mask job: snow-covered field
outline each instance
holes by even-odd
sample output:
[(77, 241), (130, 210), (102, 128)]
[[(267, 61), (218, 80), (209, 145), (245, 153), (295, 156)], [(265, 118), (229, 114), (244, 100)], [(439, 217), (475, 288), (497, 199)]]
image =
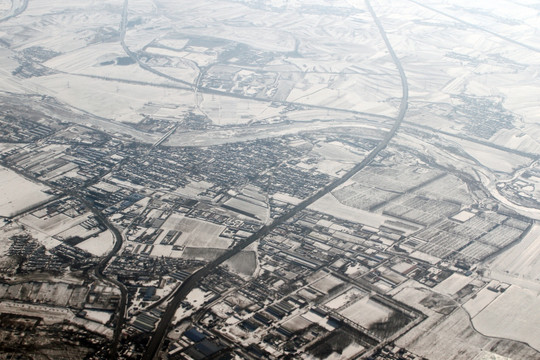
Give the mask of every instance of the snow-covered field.
[(366, 296), (348, 307), (340, 311), (340, 314), (352, 321), (366, 328), (377, 322), (386, 320), (392, 313), (392, 310)]
[(457, 142), (461, 145), (463, 149), (478, 161), (482, 165), (494, 171), (499, 172), (510, 173), (531, 163), (531, 159), (496, 149), (464, 140), (458, 140)]
[[(91, 217), (91, 213), (88, 212), (79, 216), (71, 217), (61, 213), (50, 216), (39, 217), (34, 214), (30, 214), (26, 215), (19, 220), (21, 223), (31, 228), (41, 232), (48, 236), (53, 237), (71, 229), (86, 221)], [(76, 232), (74, 232), (74, 235), (83, 235)], [(84, 232), (86, 230), (81, 228)]]
[(285, 322), (284, 322), (282, 326), (286, 329), (293, 332), (296, 331), (304, 329), (312, 324), (313, 323), (300, 315), (298, 315), (294, 317)]
[(329, 301), (324, 305), (331, 309), (339, 309), (356, 301), (366, 295), (366, 292), (356, 287), (353, 287)]
[(311, 283), (311, 287), (321, 292), (326, 294), (331, 290), (339, 285), (343, 284), (344, 282), (336, 277), (330, 274), (312, 284)]
[(136, 123), (144, 118), (144, 106), (149, 103), (166, 104), (181, 104), (188, 108), (193, 107), (192, 103), (193, 95), (190, 91), (152, 86), (132, 84), (116, 81), (105, 81), (100, 79), (64, 74), (45, 76), (31, 80), (34, 86), (39, 86), (41, 92), (54, 97), (70, 105), (101, 117), (112, 119), (118, 122)]
[(435, 286), (433, 290), (442, 294), (449, 295), (453, 295), (456, 293), (472, 281), (472, 278), (462, 275), (458, 273), (455, 273), (440, 283), (436, 286)]
[(110, 319), (112, 315), (112, 313), (107, 311), (91, 310), (85, 310), (86, 315), (84, 316), (88, 319), (98, 322), (102, 324), (106, 324)]
[(476, 328), (482, 333), (486, 335), (512, 339), (525, 342), (540, 352), (540, 314), (538, 310), (540, 307), (540, 297), (537, 292), (526, 289), (513, 285), (493, 301), (477, 315), (472, 320)]
[(9, 217), (13, 216), (25, 210), (45, 202), (53, 196), (44, 192), (48, 190), (46, 186), (35, 183), (28, 180), (14, 172), (4, 167), (0, 166), (0, 216)]
[(390, 218), (382, 215), (369, 212), (341, 204), (331, 193), (323, 197), (310, 206), (309, 209), (337, 217), (338, 218), (350, 221), (357, 222), (376, 228), (377, 228)]
[(489, 289), (485, 287), (466, 303), (462, 306), (470, 315), (472, 319), (500, 295), (500, 293)]
[(202, 248), (207, 248), (224, 249), (228, 248), (231, 243), (232, 239), (224, 238), (219, 236), (225, 228), (225, 226), (211, 223), (196, 219), (183, 217), (183, 215), (173, 214), (167, 220), (162, 227), (164, 233), (166, 234), (168, 230), (172, 230), (181, 231), (182, 233), (176, 241), (175, 245)]
[(270, 102), (257, 101), (246, 99), (237, 99), (229, 96), (209, 95), (202, 95), (203, 100), (200, 104), (201, 111), (209, 117), (214, 124), (222, 126), (227, 125), (242, 125), (251, 122), (259, 121), (268, 118), (279, 116), (281, 108), (270, 107)]
[(364, 346), (361, 345), (355, 342), (353, 342), (341, 351), (340, 353), (334, 352), (327, 357), (327, 360), (345, 360), (350, 359), (361, 352), (365, 349)]
[(504, 274), (504, 281), (512, 281), (513, 278), (517, 280), (527, 280), (537, 285), (535, 288), (540, 289), (540, 225), (535, 224), (524, 238), (518, 243), (498, 256), (486, 265), (491, 271), (491, 276), (498, 278), (498, 274)]
[[(538, 59), (536, 52), (526, 47), (538, 47), (538, 20), (527, 4), (511, 4), (504, 2), (475, 2), (474, 7), (470, 4), (432, 1), (394, 3), (389, 0), (381, 0), (374, 7), (385, 27), (394, 26), (400, 30), (388, 33), (389, 39), (401, 60), (408, 78), (410, 101), (422, 103), (420, 113), (425, 115), (426, 125), (455, 133), (464, 132), (463, 125), (477, 120), (469, 118), (463, 120), (462, 127), (454, 121), (438, 121), (432, 105), (453, 108), (452, 96), (463, 95), (481, 99), (503, 99), (503, 108), (517, 115), (512, 123), (513, 129), (502, 129), (490, 139), (500, 145), (535, 153), (539, 152), (538, 136), (531, 136), (530, 126), (540, 123), (537, 94), (540, 86), (537, 75)], [(466, 26), (462, 28), (456, 25), (450, 15), (481, 27), (470, 32)], [(472, 131), (471, 136), (483, 136)], [(485, 110), (478, 106), (478, 114)], [(415, 113), (414, 122), (420, 119)], [(491, 162), (490, 166), (497, 166), (496, 162)], [(434, 10), (422, 6), (432, 6)], [(482, 122), (482, 114), (478, 119)]]
[(481, 353), (476, 356), (473, 360), (512, 360), (511, 358), (502, 356), (492, 352), (486, 351), (482, 351)]
[(114, 244), (114, 236), (109, 230), (102, 232), (96, 236), (92, 237), (87, 240), (83, 242), (78, 244), (77, 247), (90, 253), (97, 256), (102, 256), (109, 252), (112, 248)]

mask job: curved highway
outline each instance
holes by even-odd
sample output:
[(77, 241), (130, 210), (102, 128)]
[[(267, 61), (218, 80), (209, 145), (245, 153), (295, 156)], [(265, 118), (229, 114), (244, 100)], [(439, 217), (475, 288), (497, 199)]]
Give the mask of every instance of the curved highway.
[[(158, 85), (165, 87), (183, 89), (191, 89), (196, 93), (213, 94), (226, 97), (230, 97), (254, 101), (279, 103), (284, 106), (299, 106), (308, 108), (348, 113), (363, 116), (374, 117), (388, 120), (388, 116), (377, 114), (364, 112), (351, 109), (337, 108), (321, 105), (309, 104), (293, 101), (285, 101), (273, 100), (270, 98), (251, 96), (204, 87), (199, 85), (200, 73), (197, 79), (196, 83), (189, 82), (164, 73), (152, 67), (141, 61), (136, 53), (130, 50), (125, 41), (128, 21), (128, 10), (129, 0), (124, 0), (121, 21), (119, 30), (120, 32), (120, 43), (126, 55), (129, 57), (143, 69), (163, 78), (187, 86), (175, 86), (170, 84)], [(76, 74), (80, 76), (91, 77), (96, 77), (86, 74)], [(121, 79), (120, 82), (125, 82), (126, 80)], [(134, 83), (131, 79), (127, 81)], [(157, 84), (147, 84), (154, 86)], [(116, 81), (116, 79), (108, 79)]]
[(111, 277), (107, 277), (103, 272), (109, 262), (120, 250), (123, 244), (123, 238), (120, 232), (104, 215), (82, 196), (77, 193), (69, 190), (66, 194), (81, 201), (87, 209), (89, 209), (98, 220), (101, 223), (106, 226), (109, 231), (111, 231), (114, 237), (114, 244), (112, 249), (104, 256), (101, 259), (94, 268), (94, 276), (101, 281), (109, 283), (118, 288), (121, 294), (120, 300), (115, 313), (115, 321), (113, 337), (109, 350), (109, 359), (116, 359), (118, 355), (117, 351), (121, 333), (125, 320), (125, 316), (127, 308), (127, 290), (124, 284)]
[(27, 8), (28, 4), (28, 0), (24, 0), (21, 2), (16, 3), (16, 2), (12, 0), (10, 9), (5, 16), (0, 18), (0, 22), (3, 22), (15, 17), (16, 17), (24, 12)]
[(307, 199), (303, 201), (288, 212), (277, 218), (270, 225), (266, 225), (249, 237), (236, 245), (236, 246), (190, 276), (184, 282), (175, 292), (173, 298), (164, 312), (156, 330), (150, 340), (146, 350), (142, 358), (144, 360), (152, 360), (156, 358), (162, 345), (164, 339), (169, 329), (173, 318), (180, 304), (191, 290), (195, 288), (201, 279), (213, 272), (215, 268), (241, 251), (246, 247), (256, 241), (264, 237), (277, 227), (297, 214), (344, 183), (365, 167), (370, 164), (381, 151), (385, 148), (396, 133), (404, 118), (408, 105), (408, 85), (405, 73), (400, 62), (393, 49), (380, 22), (371, 6), (369, 0), (365, 0), (366, 5), (373, 19), (400, 74), (402, 86), (402, 96), (398, 114), (391, 129), (385, 136), (381, 142), (372, 150), (364, 160), (356, 165), (343, 176), (329, 184)]
[(111, 283), (117, 287), (121, 293), (120, 301), (115, 312), (115, 323), (113, 337), (111, 345), (109, 349), (109, 359), (116, 359), (118, 356), (117, 351), (121, 333), (124, 325), (127, 306), (127, 290), (124, 284), (114, 278), (110, 278), (103, 274), (104, 269), (112, 258), (114, 256), (118, 253), (122, 246), (123, 240), (121, 233), (115, 226), (110, 223), (106, 217), (102, 215), (103, 214), (88, 203), (85, 205), (88, 206), (93, 213), (113, 234), (115, 239), (113, 249), (105, 256), (101, 260), (94, 269), (95, 276), (102, 281)]

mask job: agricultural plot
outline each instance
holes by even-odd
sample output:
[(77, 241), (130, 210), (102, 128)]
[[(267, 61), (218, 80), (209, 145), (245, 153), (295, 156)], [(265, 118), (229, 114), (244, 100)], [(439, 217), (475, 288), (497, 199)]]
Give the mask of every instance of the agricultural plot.
[(114, 238), (113, 234), (109, 231), (104, 231), (99, 234), (88, 239), (78, 244), (77, 243), (77, 247), (94, 255), (98, 256), (102, 256), (107, 253), (111, 250), (114, 244)]
[[(415, 157), (407, 153), (394, 152), (390, 157), (384, 160), (381, 166), (371, 166), (356, 175), (349, 181), (332, 193), (344, 205), (365, 210), (376, 211), (380, 209), (385, 214), (421, 225), (428, 225), (459, 212), (462, 203), (468, 204), (471, 200), (466, 185), (456, 177), (431, 168), (417, 166)], [(441, 192), (442, 187), (445, 191)]]
[(76, 216), (69, 216), (64, 213), (58, 213), (51, 216), (37, 216), (42, 214), (40, 211), (23, 216), (19, 221), (23, 224), (44, 234), (50, 237), (53, 237), (59, 240), (66, 240), (73, 237), (78, 237), (83, 239), (97, 234), (102, 231), (93, 217), (91, 213), (87, 212)]
[[(533, 74), (537, 60), (529, 57), (529, 50), (495, 37), (485, 31), (472, 33), (464, 28), (451, 28), (454, 20), (413, 3), (394, 4), (386, 0), (377, 7), (382, 10), (390, 6), (400, 15), (399, 19), (383, 16), (382, 21), (397, 21), (403, 25), (402, 31), (390, 37), (396, 52), (404, 55), (403, 66), (407, 69), (411, 99), (422, 98), (417, 104), (420, 114), (411, 120), (454, 133), (459, 133), (494, 141), (499, 145), (537, 153), (539, 148), (537, 132), (538, 104), (531, 96), (538, 92), (538, 84)], [(535, 44), (532, 27), (527, 32), (527, 21), (532, 21), (526, 5), (513, 7), (497, 6), (487, 2), (478, 3), (478, 7), (485, 7), (483, 12), (462, 3), (452, 5), (429, 2), (421, 5), (433, 6), (437, 10), (513, 39), (518, 39), (526, 44)], [(492, 161), (488, 165), (500, 170), (510, 169), (515, 165), (503, 157), (503, 162), (495, 162), (489, 152), (485, 152), (480, 161)], [(443, 121), (433, 119), (433, 113), (438, 113)], [(511, 49), (502, 56), (501, 49)], [(434, 111), (434, 104), (442, 110)], [(458, 96), (467, 99), (459, 101)], [(480, 53), (484, 54), (481, 58), (476, 55)], [(428, 17), (433, 21), (425, 22)]]
[[(312, 152), (319, 155), (324, 159), (328, 160), (332, 160), (340, 162), (351, 163), (356, 163), (362, 160), (364, 156), (364, 151), (361, 151), (358, 147), (354, 147), (344, 142), (334, 141), (327, 141), (321, 142), (315, 144), (312, 150)], [(316, 116), (320, 116), (322, 114), (313, 114)], [(353, 119), (353, 121), (358, 122), (358, 119)]]
[(479, 292), (471, 299), (464, 304), (463, 307), (469, 314), (473, 319), (477, 315), (501, 294), (497, 291), (494, 291), (486, 287)]
[(393, 202), (383, 208), (383, 213), (399, 218), (402, 218), (411, 222), (427, 226), (447, 217), (459, 211), (461, 207), (460, 204), (452, 202), (427, 198), (421, 196), (409, 195), (405, 195), (398, 200), (397, 203)]
[[(302, 81), (297, 83), (295, 88), (291, 92), (286, 100), (308, 104), (315, 104), (342, 109), (352, 109), (357, 111), (377, 113), (391, 116), (395, 113), (395, 109), (392, 104), (386, 101), (388, 98), (397, 97), (401, 94), (395, 90), (400, 87), (396, 82), (396, 76), (387, 74), (382, 74), (376, 77), (371, 77), (364, 74), (341, 74), (337, 76), (332, 74), (317, 73), (305, 75)], [(333, 86), (328, 86), (329, 82)]]
[(39, 78), (33, 81), (45, 90), (43, 91), (74, 107), (81, 109), (98, 116), (112, 119), (116, 121), (132, 123), (141, 121), (145, 115), (152, 116), (152, 112), (144, 114), (145, 105), (149, 102), (167, 105), (180, 102), (187, 108), (192, 107), (192, 94), (188, 91), (166, 87), (162, 88), (121, 82), (104, 81), (96, 78), (62, 74), (46, 76)]
[(499, 250), (498, 248), (478, 241), (471, 243), (461, 250), (457, 256), (459, 258), (461, 257), (467, 260), (471, 263), (473, 262), (477, 262), (483, 259)]
[(538, 353), (526, 345), (507, 340), (496, 339), (488, 338), (477, 332), (471, 327), (468, 315), (464, 310), (458, 309), (448, 317), (439, 321), (435, 318), (431, 321), (427, 321), (419, 331), (412, 331), (407, 334), (396, 341), (396, 345), (404, 347), (418, 355), (423, 356), (429, 359), (440, 360), (449, 360), (474, 359), (476, 356), (484, 351), (489, 351), (515, 359), (534, 359), (538, 357)]
[(220, 126), (244, 125), (253, 122), (259, 122), (271, 117), (279, 116), (281, 109), (280, 107), (271, 107), (271, 102), (263, 102), (254, 100), (244, 99), (240, 100), (232, 97), (217, 95), (204, 95), (200, 105), (201, 111), (211, 120), (213, 124)]
[[(279, 121), (287, 115), (285, 110), (270, 101), (296, 101), (309, 104), (377, 112), (392, 115), (396, 113), (396, 105), (389, 100), (400, 96), (400, 86), (396, 71), (377, 34), (367, 30), (369, 25), (343, 16), (327, 18), (324, 32), (315, 31), (318, 19), (307, 13), (284, 12), (279, 16), (261, 16), (264, 10), (220, 1), (207, 8), (184, 4), (183, 11), (178, 11), (176, 3), (162, 1), (157, 5), (162, 15), (156, 17), (149, 2), (133, 2), (128, 5), (124, 49), (118, 40), (123, 2), (115, 1), (109, 4), (92, 4), (84, 8), (84, 20), (80, 16), (81, 5), (71, 4), (63, 16), (58, 5), (31, 4), (2, 37), (18, 54), (6, 54), (3, 59), (21, 56), (20, 63), (4, 61), (10, 70), (4, 76), (3, 83), (9, 91), (28, 92), (47, 94), (75, 107), (117, 122), (137, 123), (143, 119), (155, 116), (179, 121), (188, 110), (208, 117), (217, 126), (243, 125), (253, 122)], [(21, 79), (15, 83), (10, 75), (16, 68)], [(227, 16), (237, 18), (239, 22), (221, 22)], [(252, 18), (260, 18), (261, 24), (249, 23)], [(269, 101), (250, 101), (250, 96)], [(368, 17), (365, 13), (357, 10), (357, 16)], [(200, 19), (207, 19), (208, 23), (201, 27)], [(118, 128), (122, 133), (131, 132), (126, 128)], [(201, 87), (194, 93), (191, 85)]]
[[(493, 271), (509, 275), (514, 278), (520, 278), (530, 280), (537, 282), (540, 278), (540, 226), (535, 224), (522, 240), (514, 246), (504, 252), (488, 263), (489, 268)], [(507, 220), (506, 224), (510, 224)]]
[(338, 310), (343, 309), (367, 295), (367, 293), (359, 288), (355, 287), (352, 287), (339, 295), (335, 297), (326, 303), (325, 304), (326, 307), (334, 310)]
[(337, 218), (353, 222), (357, 222), (360, 221), (361, 223), (371, 227), (377, 228), (390, 218), (383, 215), (372, 213), (345, 205), (338, 201), (332, 194), (328, 194), (317, 201), (308, 208), (309, 209), (333, 216)]
[(344, 142), (332, 141), (330, 142), (319, 142), (315, 144), (310, 154), (320, 157), (314, 167), (316, 169), (320, 172), (333, 176), (339, 176), (345, 171), (349, 170), (355, 164), (361, 161), (365, 154), (366, 150), (359, 147), (354, 147)]
[(82, 308), (84, 304), (89, 291), (86, 287), (57, 282), (48, 283), (44, 282), (30, 282), (14, 285), (2, 284), (0, 287), (0, 298), (7, 299), (31, 302), (36, 302), (59, 306), (68, 306), (76, 308)]
[(489, 336), (493, 336), (526, 342), (532, 347), (540, 352), (540, 315), (537, 310), (540, 305), (540, 298), (536, 292), (515, 286), (512, 286), (493, 301), (477, 315), (473, 318), (473, 322), (476, 328), (482, 333)]
[(330, 274), (311, 284), (311, 287), (325, 294), (328, 294), (328, 292), (340, 285), (344, 284), (344, 282), (338, 278)]
[[(209, 262), (214, 260), (225, 252), (225, 249), (209, 248), (186, 247), (180, 256), (184, 259), (193, 260), (197, 260)], [(165, 251), (170, 251), (170, 247), (166, 247)], [(161, 256), (161, 254), (157, 254), (155, 255)]]
[(229, 199), (223, 204), (223, 207), (249, 217), (255, 218), (264, 222), (268, 220), (270, 214), (265, 194), (261, 190), (261, 189), (254, 186), (248, 186), (240, 191), (240, 193)]
[(438, 170), (415, 166), (410, 166), (414, 164), (403, 165), (399, 162), (409, 163), (414, 161), (410, 155), (395, 155), (389, 160), (383, 161), (384, 167), (378, 166), (371, 166), (354, 176), (353, 180), (358, 183), (368, 186), (377, 187), (393, 193), (403, 193), (411, 189), (434, 180), (438, 178), (443, 173)]
[[(454, 175), (448, 174), (447, 176), (440, 178), (416, 191), (417, 196), (423, 196), (430, 199), (449, 201), (460, 203), (466, 206), (472, 203), (472, 198), (467, 184)], [(444, 192), (440, 190), (444, 188)]]
[(223, 264), (230, 270), (230, 271), (237, 274), (251, 276), (256, 271), (257, 267), (257, 254), (253, 251), (243, 251), (233, 257)]
[[(182, 96), (182, 91), (152, 86), (160, 83), (171, 84), (172, 81), (142, 69), (127, 57), (119, 42), (109, 40), (118, 38), (118, 25), (121, 21), (121, 3), (116, 1), (106, 4), (93, 4), (84, 7), (84, 19), (80, 15), (81, 7), (76, 4), (60, 7), (53, 5), (31, 4), (20, 19), (19, 25), (10, 29), (9, 43), (17, 43), (18, 49), (26, 58), (19, 70), (21, 78), (19, 92), (23, 92), (28, 89), (52, 96), (68, 104), (105, 117), (128, 122), (138, 122), (147, 102), (152, 102), (165, 105), (178, 102)], [(182, 69), (173, 75), (192, 82), (198, 74), (197, 70), (183, 63), (181, 59), (155, 54), (156, 58), (160, 56)], [(192, 104), (192, 93), (189, 100), (185, 99), (184, 105)], [(63, 72), (60, 76), (54, 75), (55, 70)], [(137, 80), (141, 85), (127, 84)], [(41, 72), (40, 76), (33, 77), (35, 71)], [(25, 40), (20, 39), (16, 34), (21, 35)], [(35, 18), (30, 14), (40, 14)], [(35, 33), (27, 29), (34, 29)]]
[(368, 328), (375, 323), (385, 321), (393, 312), (393, 310), (374, 300), (367, 296), (338, 312), (343, 316), (353, 322), (360, 325), (365, 328)]
[(4, 167), (0, 167), (0, 216), (7, 217), (11, 217), (21, 212), (43, 203), (52, 198), (51, 194), (45, 193), (49, 189), (45, 186), (34, 183), (26, 179), (14, 172)]
[(453, 216), (452, 219), (460, 222), (464, 222), (470, 219), (475, 216), (475, 214), (466, 210), (464, 210), (459, 213)]
[(449, 295), (454, 295), (460, 290), (471, 282), (472, 278), (462, 275), (458, 273), (455, 273), (443, 281), (433, 288), (433, 290), (442, 294)]
[[(436, 170), (414, 166), (405, 166), (393, 162), (404, 161), (402, 162), (413, 161), (407, 156), (402, 156), (394, 155), (391, 159), (385, 161), (385, 166), (371, 166), (354, 176), (352, 179), (354, 183), (342, 187), (334, 191), (333, 193), (339, 201), (346, 205), (366, 210), (373, 210), (378, 207), (409, 192), (428, 184), (442, 176), (442, 173)], [(399, 177), (395, 176), (399, 173)]]
[(468, 219), (464, 221), (457, 221), (450, 219), (444, 220), (415, 234), (415, 237), (426, 242), (419, 250), (433, 256), (440, 258), (444, 258), (454, 254), (458, 257), (462, 257), (469, 262), (475, 262), (481, 260), (518, 239), (523, 233), (522, 229), (501, 224), (503, 223), (514, 224), (523, 228), (522, 221), (515, 219), (517, 222), (507, 221), (511, 219), (504, 215), (493, 212), (483, 212), (472, 216), (467, 216)]
[(477, 355), (473, 360), (513, 360), (509, 357), (502, 356), (492, 352), (487, 351), (483, 351)]
[(523, 231), (515, 228), (503, 225), (499, 225), (491, 231), (478, 239), (478, 241), (498, 248), (502, 248), (515, 241), (522, 235)]
[(386, 202), (396, 196), (396, 194), (388, 191), (373, 187), (364, 186), (358, 183), (355, 183), (334, 191), (333, 194), (345, 205), (365, 210), (368, 210), (375, 205)]
[(459, 140), (458, 142), (464, 150), (476, 159), (483, 165), (497, 172), (510, 173), (517, 169), (524, 167), (530, 163), (530, 159), (525, 157), (513, 154), (475, 143), (463, 140)]
[(63, 145), (51, 145), (39, 146), (35, 144), (32, 144), (20, 150), (20, 155), (15, 155), (14, 158), (17, 162), (17, 166), (28, 172), (39, 174), (44, 173), (51, 169), (59, 166), (62, 156), (68, 147)]
[[(222, 225), (218, 225), (201, 220), (183, 217), (183, 215), (173, 214), (165, 222), (161, 229), (165, 231), (161, 233), (166, 233), (171, 230), (177, 231), (180, 234), (174, 244), (181, 247), (204, 248), (227, 249), (233, 241), (230, 239), (219, 236), (224, 231), (226, 227)], [(156, 241), (160, 240), (159, 237)]]
[(300, 315), (297, 316), (292, 318), (283, 323), (282, 326), (286, 329), (291, 332), (294, 332), (302, 330), (314, 323)]
[(383, 286), (385, 290), (388, 289), (388, 290), (396, 286), (401, 283), (407, 279), (406, 277), (384, 266), (382, 266), (377, 269), (380, 273), (379, 280), (375, 285)]

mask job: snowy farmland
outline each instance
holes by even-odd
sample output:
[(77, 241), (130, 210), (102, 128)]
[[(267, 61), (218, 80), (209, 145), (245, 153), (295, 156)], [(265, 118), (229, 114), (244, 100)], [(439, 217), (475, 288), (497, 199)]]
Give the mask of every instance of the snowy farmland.
[(51, 194), (46, 193), (48, 187), (30, 181), (24, 178), (13, 171), (4, 167), (0, 167), (0, 216), (7, 217), (11, 217), (15, 215), (38, 205), (44, 203), (53, 197)]
[(221, 225), (217, 225), (197, 219), (187, 218), (180, 215), (171, 215), (161, 229), (168, 230), (175, 230), (181, 232), (181, 234), (176, 241), (175, 245), (184, 247), (203, 248), (224, 249), (228, 248), (231, 243), (230, 239), (219, 236), (224, 231), (225, 226)]
[[(360, 357), (498, 360), (539, 358), (540, 224), (540, 188), (540, 154), (538, 5), (533, 0), (468, 2), (464, 0), (280, 1), (76, 0), (65, 2), (15, 0), (0, 2), (0, 157), (0, 204), (1, 252), (0, 305), (44, 316), (40, 326), (54, 324), (59, 339), (77, 339), (76, 347), (93, 346), (91, 357), (109, 348), (138, 359), (143, 347), (136, 340), (151, 336), (158, 318), (177, 312), (175, 328), (159, 341), (163, 358), (215, 358), (223, 354), (202, 354), (211, 350), (255, 358), (342, 359)], [(34, 332), (24, 329), (24, 337), (6, 336), (0, 325), (0, 340), (25, 343)], [(75, 286), (88, 290), (71, 305)], [(130, 304), (122, 323), (119, 305)], [(136, 328), (144, 318), (156, 320), (146, 327)], [(114, 247), (119, 231), (124, 240), (120, 249)], [(108, 336), (97, 339), (79, 327)], [(70, 309), (48, 309), (31, 301)], [(228, 261), (212, 262), (223, 255)]]
[(368, 329), (372, 324), (386, 320), (391, 315), (393, 311), (382, 304), (372, 299), (368, 296), (367, 296), (355, 302), (351, 305), (340, 311), (340, 314), (352, 321)]
[(97, 256), (102, 256), (108, 253), (112, 248), (114, 244), (114, 238), (113, 234), (109, 231), (104, 231), (78, 244), (77, 247), (90, 253)]
[(515, 281), (519, 284), (522, 280), (527, 281), (521, 286), (527, 286), (527, 282), (532, 286), (531, 289), (540, 290), (540, 226), (535, 223), (525, 237), (517, 244), (501, 254), (488, 263), (487, 267), (491, 270), (492, 276), (503, 279), (506, 281)]
[(540, 315), (537, 310), (540, 305), (540, 296), (534, 291), (524, 289), (517, 286), (512, 286), (490, 303), (478, 314), (473, 319), (473, 323), (478, 330), (485, 335), (506, 338), (525, 342), (540, 352)]

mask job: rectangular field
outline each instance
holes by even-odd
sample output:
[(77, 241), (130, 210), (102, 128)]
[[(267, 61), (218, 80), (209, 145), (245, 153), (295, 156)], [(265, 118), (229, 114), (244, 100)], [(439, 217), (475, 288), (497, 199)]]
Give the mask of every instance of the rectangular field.
[(10, 217), (32, 207), (45, 202), (53, 196), (44, 192), (49, 189), (45, 186), (30, 181), (24, 178), (13, 171), (1, 166), (0, 167), (0, 216), (6, 217)]
[(354, 303), (340, 312), (340, 314), (352, 321), (368, 329), (373, 324), (387, 319), (391, 315), (393, 311), (389, 308), (375, 301), (368, 297), (366, 297)]

